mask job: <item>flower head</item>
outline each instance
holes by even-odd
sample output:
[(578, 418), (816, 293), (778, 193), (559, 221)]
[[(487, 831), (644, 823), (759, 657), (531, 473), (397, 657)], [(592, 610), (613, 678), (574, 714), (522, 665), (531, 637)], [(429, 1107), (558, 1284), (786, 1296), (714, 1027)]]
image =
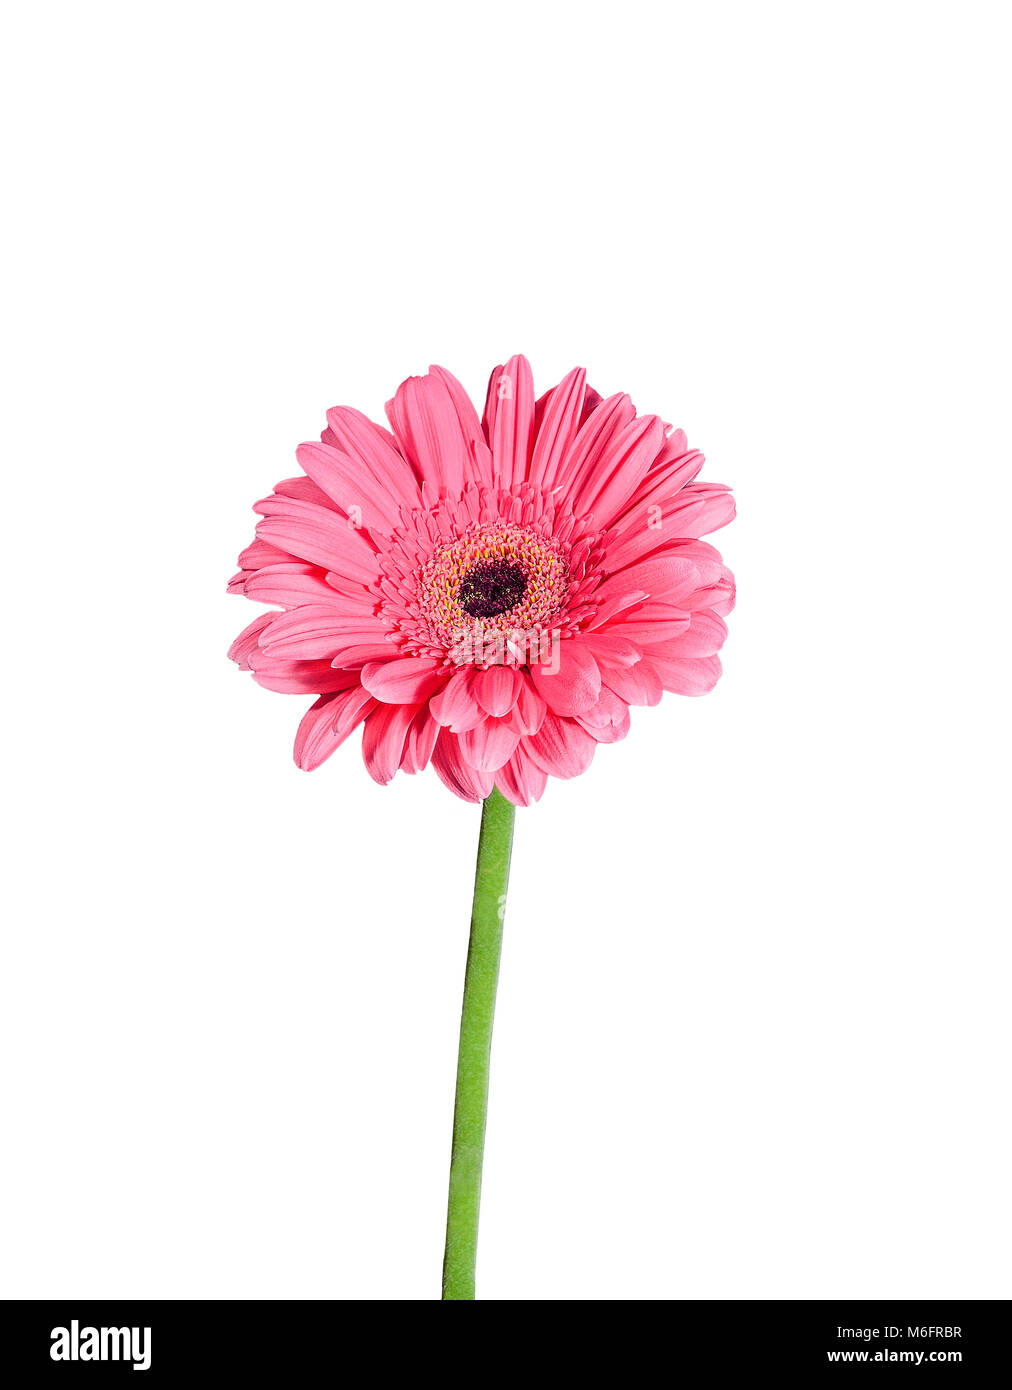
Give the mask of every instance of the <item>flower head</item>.
[(269, 690), (318, 696), (298, 727), (294, 758), (305, 769), (317, 767), (361, 724), (365, 765), (379, 783), (432, 764), (448, 788), (467, 800), (482, 800), (494, 786), (521, 806), (540, 798), (548, 776), (571, 777), (587, 769), (597, 746), (626, 736), (630, 705), (655, 705), (665, 690), (695, 696), (711, 689), (721, 673), (718, 656), (734, 594), (732, 575), (702, 536), (730, 522), (735, 508), (727, 487), (695, 482), (704, 457), (654, 415), (639, 416), (624, 393), (601, 399), (578, 368), (536, 401), (529, 363), (519, 355), (492, 372), (482, 421), (458, 381), (441, 367), (404, 382), (387, 408), (392, 433), (347, 406), (329, 410), (321, 442), (302, 444), (296, 454), (305, 476), (286, 480), (253, 509), (262, 516), (229, 589), (275, 607), (257, 617), (234, 642), (229, 655)]

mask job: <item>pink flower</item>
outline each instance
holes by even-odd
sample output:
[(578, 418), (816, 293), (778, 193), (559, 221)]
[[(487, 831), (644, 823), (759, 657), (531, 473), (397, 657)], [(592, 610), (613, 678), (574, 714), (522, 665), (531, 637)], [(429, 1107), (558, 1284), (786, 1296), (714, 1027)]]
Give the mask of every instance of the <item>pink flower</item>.
[(321, 443), (301, 444), (296, 454), (305, 476), (284, 481), (253, 509), (262, 517), (228, 589), (274, 607), (240, 633), (228, 654), (268, 690), (318, 696), (298, 727), (294, 758), (306, 770), (319, 766), (360, 724), (366, 769), (381, 784), (432, 764), (446, 785), (464, 800), (481, 800), (496, 786), (515, 805), (538, 800), (550, 775), (568, 778), (587, 770), (597, 745), (625, 737), (632, 705), (656, 705), (665, 690), (695, 696), (713, 688), (734, 595), (733, 577), (714, 548), (699, 538), (732, 520), (735, 505), (726, 486), (696, 482), (704, 457), (655, 415), (638, 416), (627, 394), (601, 399), (578, 368), (536, 401), (529, 362), (520, 355), (492, 372), (482, 421), (458, 381), (441, 367), (404, 382), (387, 408), (392, 434), (348, 406), (331, 409)]

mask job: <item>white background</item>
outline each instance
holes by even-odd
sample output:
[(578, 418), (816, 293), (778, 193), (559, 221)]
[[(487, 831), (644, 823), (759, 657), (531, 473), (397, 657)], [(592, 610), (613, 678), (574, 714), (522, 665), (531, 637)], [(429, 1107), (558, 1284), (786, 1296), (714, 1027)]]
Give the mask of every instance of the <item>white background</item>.
[(3, 950), (0, 1292), (8, 1296), (436, 1298), (438, 1292), (456, 1038), (478, 810), (455, 800), (432, 773), (379, 788), (365, 774), (355, 738), (312, 776), (290, 759), (303, 699), (265, 693), (224, 659), (229, 641), (258, 611), (223, 588), (252, 532), (251, 502), (296, 470), (293, 453), (338, 402), (380, 413), (401, 378), (442, 362), (481, 400), (491, 366), (526, 351), (542, 391), (573, 365), (682, 427), (709, 458), (703, 477), (735, 485), (740, 519), (716, 539), (740, 579), (722, 683), (712, 696), (635, 712), (631, 736), (519, 817), (495, 1039), (479, 1274), (484, 1299), (1009, 1297), (1007, 563), (1010, 525), (1007, 13), (991, 4), (177, 4), (40, 4), (9, 13), (3, 47), (5, 411), (3, 554), (7, 848)]

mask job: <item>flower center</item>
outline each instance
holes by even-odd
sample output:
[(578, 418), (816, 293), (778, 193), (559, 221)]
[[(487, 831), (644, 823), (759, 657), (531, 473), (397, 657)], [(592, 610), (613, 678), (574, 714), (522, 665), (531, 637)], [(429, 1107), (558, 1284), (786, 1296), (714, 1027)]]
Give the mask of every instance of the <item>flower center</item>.
[(418, 649), (427, 653), (434, 648), (455, 651), (470, 636), (482, 641), (554, 627), (564, 609), (570, 590), (569, 545), (533, 525), (493, 518), (466, 522), (455, 537), (437, 545), (415, 573), (409, 613), (418, 623)]
[(472, 617), (483, 619), (503, 614), (514, 608), (524, 596), (528, 582), (527, 574), (520, 564), (505, 557), (475, 564), (465, 575), (458, 591), (457, 600), (463, 612)]

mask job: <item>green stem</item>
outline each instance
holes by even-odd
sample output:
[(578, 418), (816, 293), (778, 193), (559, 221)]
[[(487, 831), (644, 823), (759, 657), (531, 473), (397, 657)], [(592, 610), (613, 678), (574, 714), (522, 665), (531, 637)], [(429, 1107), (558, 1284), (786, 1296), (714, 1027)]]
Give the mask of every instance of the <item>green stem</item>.
[(443, 1301), (475, 1299), (475, 1268), (482, 1169), (486, 1120), (490, 1053), (505, 904), (513, 836), (515, 809), (495, 788), (483, 803), (460, 1029), (442, 1292)]

